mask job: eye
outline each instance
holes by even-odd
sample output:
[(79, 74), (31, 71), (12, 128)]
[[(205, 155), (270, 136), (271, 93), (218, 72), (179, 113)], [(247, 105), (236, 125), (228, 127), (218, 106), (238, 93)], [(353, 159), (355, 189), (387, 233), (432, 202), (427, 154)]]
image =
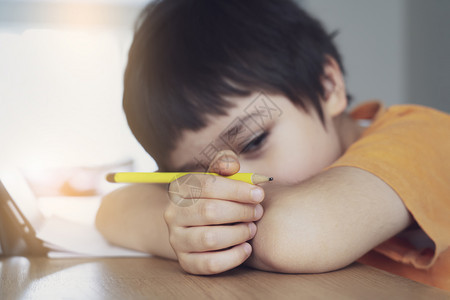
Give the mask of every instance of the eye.
[(266, 131), (265, 131), (251, 140), (251, 141), (244, 146), (240, 153), (249, 153), (254, 152), (260, 149), (267, 137), (269, 133)]

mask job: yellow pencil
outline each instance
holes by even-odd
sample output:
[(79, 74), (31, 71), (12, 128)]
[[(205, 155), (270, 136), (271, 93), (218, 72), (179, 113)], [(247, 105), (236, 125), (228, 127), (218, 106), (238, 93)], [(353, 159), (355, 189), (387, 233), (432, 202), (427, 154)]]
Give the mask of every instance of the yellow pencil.
[[(111, 173), (107, 174), (106, 178), (108, 182), (123, 183), (169, 183), (183, 176), (190, 174), (205, 174), (217, 176), (221, 175), (214, 173), (190, 172), (120, 172), (118, 173)], [(237, 173), (230, 176), (225, 176), (225, 178), (246, 182), (252, 184), (257, 184), (266, 182), (274, 180), (272, 179), (274, 178), (252, 173)]]

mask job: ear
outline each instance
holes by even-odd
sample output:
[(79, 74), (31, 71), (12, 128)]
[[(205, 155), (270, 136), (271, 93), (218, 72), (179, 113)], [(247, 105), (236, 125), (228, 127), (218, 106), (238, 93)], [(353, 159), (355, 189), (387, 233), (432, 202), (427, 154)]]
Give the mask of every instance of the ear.
[(334, 117), (340, 114), (344, 111), (347, 106), (347, 98), (345, 84), (342, 72), (338, 64), (335, 59), (330, 56), (327, 56), (327, 61), (324, 67), (324, 74), (322, 78), (322, 84), (324, 88), (324, 94), (323, 105), (324, 113), (330, 115), (328, 116)]

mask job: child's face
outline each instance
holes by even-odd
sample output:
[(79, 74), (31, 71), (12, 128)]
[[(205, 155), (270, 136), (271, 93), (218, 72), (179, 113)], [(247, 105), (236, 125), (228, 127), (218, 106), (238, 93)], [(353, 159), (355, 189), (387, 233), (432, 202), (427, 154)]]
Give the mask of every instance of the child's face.
[(342, 154), (343, 150), (338, 133), (331, 118), (324, 109), (326, 127), (324, 127), (316, 112), (311, 108), (308, 113), (292, 104), (290, 100), (283, 96), (259, 94), (253, 94), (249, 97), (234, 99), (235, 107), (228, 110), (228, 116), (210, 117), (208, 126), (196, 132), (192, 131), (184, 131), (181, 138), (171, 156), (171, 164), (175, 170), (184, 171), (205, 171), (199, 165), (208, 166), (218, 150), (231, 149), (239, 156), (240, 172), (251, 172), (274, 177), (275, 182), (288, 184), (297, 183), (321, 171), (324, 167), (328, 166)]

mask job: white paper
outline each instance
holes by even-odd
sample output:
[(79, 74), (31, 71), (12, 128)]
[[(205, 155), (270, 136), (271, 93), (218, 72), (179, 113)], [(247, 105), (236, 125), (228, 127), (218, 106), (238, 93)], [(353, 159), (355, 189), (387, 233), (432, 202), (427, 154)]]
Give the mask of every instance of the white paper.
[(10, 170), (9, 172), (1, 173), (0, 178), (12, 198), (24, 216), (30, 223), (36, 233), (36, 237), (42, 240), (46, 246), (50, 249), (49, 257), (77, 257), (81, 256), (100, 257), (141, 256), (149, 256), (149, 254), (131, 250), (115, 246), (107, 242), (94, 226), (96, 213), (102, 199), (98, 196), (90, 197), (42, 197), (38, 200), (23, 176), (19, 170)]
[(136, 256), (149, 256), (149, 254), (123, 248), (112, 245), (106, 241), (93, 225), (91, 226), (72, 222), (56, 217), (49, 217), (37, 233), (37, 237), (44, 241), (50, 248), (62, 252), (50, 252), (48, 257), (69, 257), (80, 256), (103, 257)]

